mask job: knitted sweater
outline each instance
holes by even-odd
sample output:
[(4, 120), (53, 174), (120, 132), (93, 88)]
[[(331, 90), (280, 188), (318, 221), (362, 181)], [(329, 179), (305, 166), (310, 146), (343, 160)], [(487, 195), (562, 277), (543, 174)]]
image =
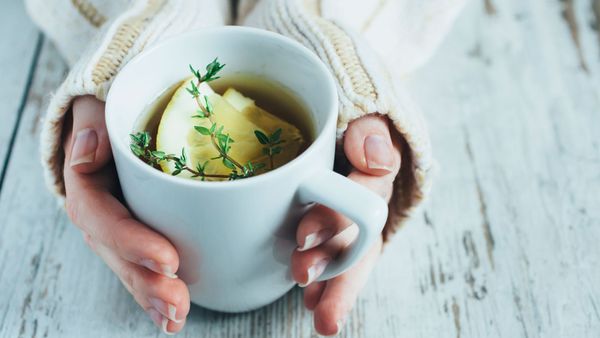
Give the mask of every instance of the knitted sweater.
[(46, 180), (50, 188), (59, 196), (64, 196), (65, 192), (62, 169), (64, 160), (61, 138), (64, 118), (76, 96), (93, 95), (103, 101), (115, 76), (131, 58), (149, 46), (169, 37), (191, 29), (230, 24), (254, 26), (282, 34), (300, 42), (317, 54), (329, 67), (337, 82), (340, 104), (338, 123), (338, 138), (343, 143), (343, 134), (350, 122), (364, 115), (376, 113), (388, 116), (403, 139), (402, 167), (395, 181), (389, 216), (383, 235), (386, 240), (411, 213), (428, 191), (433, 163), (428, 134), (420, 112), (403, 88), (402, 79), (428, 59), (462, 7), (464, 0), (242, 0), (236, 1), (222, 0), (26, 0), (28, 11), (33, 19), (56, 44), (71, 68), (69, 75), (52, 98), (43, 125), (41, 151)]

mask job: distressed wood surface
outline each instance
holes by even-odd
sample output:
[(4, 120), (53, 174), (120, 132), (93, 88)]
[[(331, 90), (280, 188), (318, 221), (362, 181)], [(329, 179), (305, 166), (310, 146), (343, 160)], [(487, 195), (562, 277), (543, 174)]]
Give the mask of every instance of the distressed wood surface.
[(9, 152), (15, 139), (15, 133), (23, 110), (25, 94), (29, 88), (31, 79), (32, 61), (39, 52), (41, 35), (36, 28), (29, 20), (21, 1), (10, 1), (6, 3), (1, 3), (0, 20), (0, 73), (2, 77), (0, 84), (0, 137), (0, 189), (1, 189), (6, 166), (3, 164), (8, 163)]
[[(402, 229), (387, 248), (351, 316), (343, 337), (600, 337), (600, 91), (600, 0), (472, 0), (433, 61), (408, 82), (429, 121), (439, 171), (434, 190), (424, 208)], [(13, 21), (27, 32), (30, 41), (6, 40), (10, 34), (0, 29), (0, 65), (5, 75), (0, 82), (0, 159), (6, 157), (6, 169), (0, 193), (0, 337), (154, 337), (160, 335), (106, 266), (89, 251), (56, 202), (44, 188), (37, 154), (39, 121), (49, 92), (56, 88), (67, 69), (49, 42), (38, 43), (37, 34), (28, 21)], [(302, 307), (300, 290), (294, 290), (272, 305), (251, 313), (232, 315), (216, 313), (193, 307), (182, 337), (313, 337), (311, 314)], [(15, 13), (24, 13), (15, 5), (2, 5)], [(1, 18), (16, 19), (3, 10)]]

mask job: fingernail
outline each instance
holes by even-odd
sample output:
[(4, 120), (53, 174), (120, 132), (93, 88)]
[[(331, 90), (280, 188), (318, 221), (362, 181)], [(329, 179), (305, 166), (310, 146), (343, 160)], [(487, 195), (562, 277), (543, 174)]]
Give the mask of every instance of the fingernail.
[(305, 287), (309, 285), (313, 282), (322, 274), (326, 267), (329, 262), (329, 259), (324, 259), (309, 268), (307, 272), (308, 276), (306, 283), (299, 283), (300, 288), (301, 287)]
[(161, 327), (164, 334), (169, 335), (173, 335), (176, 333), (172, 332), (169, 332), (167, 328), (168, 322), (169, 322), (168, 318), (164, 317), (162, 319)]
[(365, 139), (364, 146), (365, 156), (367, 163), (368, 168), (373, 169), (378, 169), (385, 170), (390, 172), (392, 171), (393, 163), (392, 151), (390, 146), (383, 136), (379, 135), (370, 135)]
[(163, 316), (155, 309), (154, 308), (150, 308), (146, 310), (146, 312), (156, 326), (160, 328), (162, 324), (162, 320)]
[(156, 309), (164, 316), (168, 318), (168, 319), (177, 323), (182, 323), (184, 318), (178, 319), (176, 315), (177, 310), (175, 305), (166, 302), (161, 299), (152, 297), (147, 299), (152, 305)]
[(75, 166), (81, 164), (90, 163), (94, 162), (96, 154), (96, 150), (98, 145), (98, 138), (95, 130), (90, 128), (86, 128), (77, 132), (73, 146), (71, 154), (70, 166)]
[(179, 277), (174, 273), (172, 268), (168, 265), (164, 264), (159, 264), (152, 260), (148, 259), (143, 259), (139, 261), (139, 264), (155, 272), (163, 275), (169, 278), (175, 279)]
[(160, 267), (162, 274), (169, 278), (174, 279), (178, 278), (178, 276), (174, 273), (172, 268), (169, 265), (161, 264)]
[(335, 335), (339, 335), (340, 334), (342, 330), (344, 325), (344, 321), (340, 319), (336, 322), (337, 330)]
[(305, 251), (315, 247), (321, 244), (327, 240), (333, 235), (333, 231), (329, 229), (324, 229), (317, 232), (309, 234), (305, 238), (303, 247), (299, 248), (298, 247), (298, 251)]

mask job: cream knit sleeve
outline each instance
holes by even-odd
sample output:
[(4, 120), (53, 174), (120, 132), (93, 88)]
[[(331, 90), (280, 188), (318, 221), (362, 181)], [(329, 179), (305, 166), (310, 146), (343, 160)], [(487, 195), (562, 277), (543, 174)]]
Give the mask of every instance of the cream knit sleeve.
[(109, 2), (96, 0), (25, 0), (26, 7), (30, 16), (43, 31), (48, 38), (53, 41), (64, 58), (71, 67), (79, 60), (85, 49), (102, 28), (121, 13), (127, 9), (129, 0), (113, 0)]
[(420, 111), (403, 88), (400, 77), (424, 63), (439, 42), (460, 9), (464, 0), (425, 1), (421, 0), (382, 0), (378, 1), (348, 0), (243, 0), (240, 4), (241, 23), (274, 31), (299, 41), (317, 54), (328, 66), (337, 81), (340, 104), (338, 123), (338, 137), (341, 144), (345, 130), (350, 122), (366, 114), (378, 113), (388, 116), (399, 133), (403, 145), (402, 167), (394, 183), (394, 190), (390, 206), (390, 216), (383, 232), (384, 241), (388, 239), (421, 201), (429, 189), (433, 164), (429, 136)]
[[(84, 95), (92, 95), (104, 101), (114, 77), (127, 62), (145, 48), (163, 39), (190, 29), (229, 24), (231, 19), (228, 1), (218, 0), (143, 0), (131, 1), (119, 0), (114, 2), (83, 0), (28, 0), (28, 9), (32, 17), (45, 32), (52, 38), (68, 61), (77, 60), (72, 67), (66, 79), (52, 97), (44, 120), (41, 138), (41, 152), (46, 181), (52, 191), (60, 197), (65, 195), (63, 176), (64, 153), (62, 147), (63, 124), (66, 113), (69, 112), (74, 98)], [(100, 5), (105, 6), (104, 11), (113, 15), (103, 15)], [(93, 6), (97, 2), (99, 7)]]
[[(327, 65), (336, 78), (340, 100), (338, 135), (341, 141), (345, 130), (351, 121), (367, 114), (376, 113), (387, 115), (399, 133), (403, 147), (401, 170), (394, 183), (394, 194), (390, 203), (390, 217), (383, 235), (386, 240), (418, 204), (427, 192), (433, 163), (427, 131), (420, 112), (403, 89), (401, 77), (423, 63), (441, 39), (464, 0), (437, 0), (433, 1), (411, 0), (239, 0), (238, 23), (263, 28), (280, 33), (299, 41), (315, 52)], [(129, 60), (148, 46), (169, 36), (194, 28), (227, 24), (231, 21), (230, 0), (53, 0), (25, 0), (32, 17), (57, 45), (72, 67), (71, 72), (52, 98), (43, 124), (41, 151), (47, 181), (52, 190), (60, 196), (64, 196), (63, 168), (64, 158), (61, 141), (64, 117), (70, 109), (74, 98), (83, 95), (91, 95), (104, 100), (114, 77)]]

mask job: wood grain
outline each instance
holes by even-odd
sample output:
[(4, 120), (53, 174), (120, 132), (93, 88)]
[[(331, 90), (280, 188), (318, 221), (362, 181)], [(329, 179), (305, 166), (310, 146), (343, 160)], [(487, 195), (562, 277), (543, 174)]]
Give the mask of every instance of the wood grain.
[[(9, 156), (9, 150), (14, 142), (14, 131), (22, 113), (31, 79), (32, 69), (39, 51), (41, 35), (31, 22), (26, 14), (21, 1), (10, 1), (1, 4), (2, 8), (0, 12), (0, 72), (2, 79), (0, 83), (0, 137), (0, 164), (7, 163)], [(5, 165), (0, 165), (0, 191), (3, 185)]]
[[(341, 337), (599, 337), (600, 331), (600, 163), (600, 42), (596, 24), (598, 1), (570, 1), (575, 23), (565, 20), (563, 1), (471, 1), (459, 21), (431, 64), (407, 81), (429, 120), (439, 171), (434, 190), (425, 207), (399, 232), (384, 253), (350, 317)], [(38, 116), (42, 112), (49, 93), (59, 84), (66, 70), (55, 49), (46, 41), (38, 58), (13, 145), (0, 198), (0, 337), (156, 337), (161, 336), (105, 265), (90, 252), (51, 195), (44, 190), (38, 158)], [(296, 289), (275, 303), (257, 311), (235, 315), (215, 313), (194, 307), (181, 337), (315, 337), (310, 313), (303, 308), (301, 292)], [(0, 57), (7, 60), (21, 59), (21, 70), (26, 73), (35, 51), (36, 38), (23, 48), (27, 57), (19, 57), (20, 49), (1, 49)], [(0, 126), (0, 140), (11, 134), (18, 108), (1, 110), (3, 120), (12, 124)], [(26, 80), (1, 80), (0, 89), (14, 90), (13, 98), (26, 92)], [(9, 146), (0, 142), (0, 155), (6, 154)], [(577, 28), (577, 43), (573, 38), (573, 23)], [(588, 72), (580, 67), (583, 58)]]
[[(412, 265), (421, 284), (421, 294), (410, 297), (404, 302), (416, 305), (421, 327), (410, 330), (406, 336), (423, 335), (422, 327), (432, 326), (449, 336), (474, 337), (597, 337), (600, 333), (600, 318), (597, 310), (600, 297), (599, 251), (595, 244), (600, 238), (600, 175), (600, 114), (598, 45), (595, 33), (584, 21), (590, 15), (591, 1), (574, 1), (572, 10), (577, 16), (579, 47), (572, 35), (572, 25), (563, 18), (564, 3), (535, 1), (496, 1), (496, 16), (485, 17), (485, 6), (469, 5), (450, 38), (430, 65), (413, 79), (412, 87), (428, 116), (436, 157), (440, 163), (440, 175), (425, 211), (427, 218), (421, 225), (413, 223), (396, 242), (412, 250), (414, 259), (398, 262)], [(581, 56), (587, 60), (588, 73), (581, 68)]]

